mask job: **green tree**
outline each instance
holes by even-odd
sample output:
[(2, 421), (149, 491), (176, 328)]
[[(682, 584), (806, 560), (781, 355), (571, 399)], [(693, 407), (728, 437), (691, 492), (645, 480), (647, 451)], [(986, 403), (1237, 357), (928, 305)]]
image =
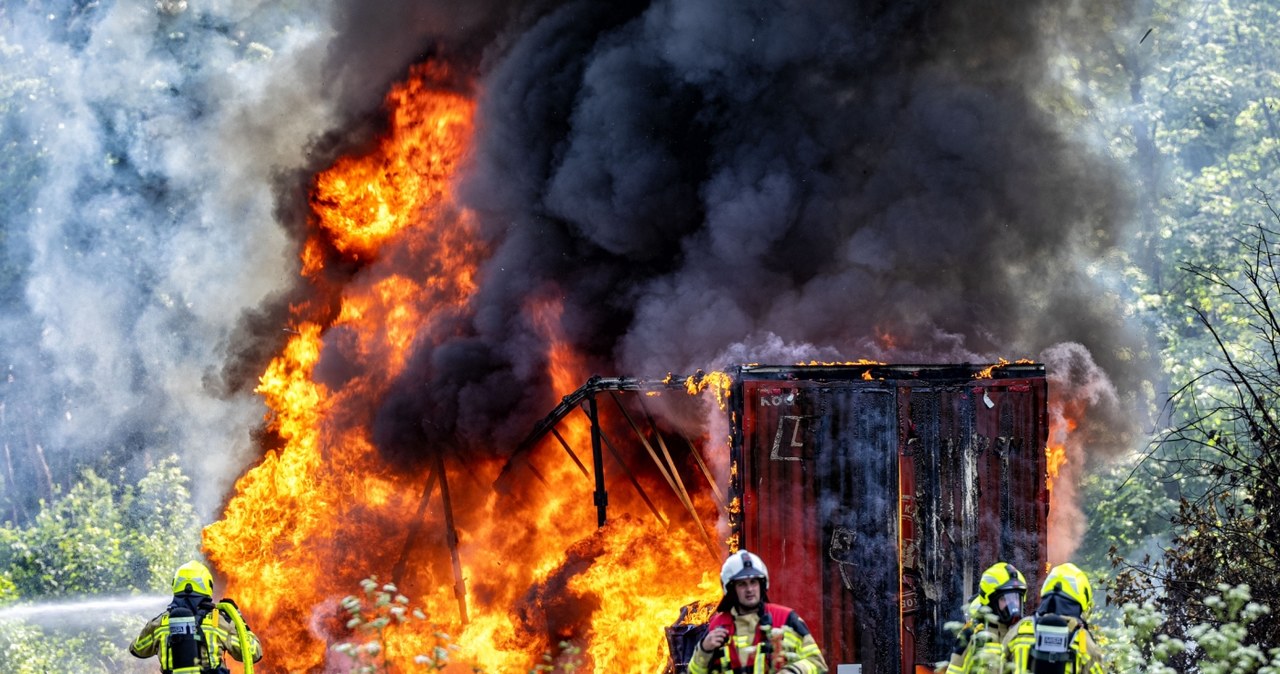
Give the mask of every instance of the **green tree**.
[(1049, 103), (1065, 123), (1075, 125), (1129, 167), (1134, 200), (1126, 277), (1132, 293), (1132, 305), (1162, 347), (1161, 371), (1172, 381), (1185, 381), (1201, 371), (1203, 362), (1185, 357), (1189, 353), (1203, 353), (1206, 337), (1182, 307), (1205, 302), (1204, 285), (1180, 272), (1181, 266), (1210, 264), (1231, 254), (1242, 227), (1267, 220), (1267, 207), (1258, 197), (1260, 189), (1280, 182), (1280, 96), (1280, 36), (1272, 29), (1280, 20), (1280, 6), (1253, 0), (1154, 0), (1140, 3), (1064, 4), (1045, 17), (1050, 33), (1061, 41), (1059, 71), (1073, 97)]
[(1134, 457), (1095, 469), (1083, 478), (1080, 492), (1083, 502), (1091, 505), (1088, 526), (1076, 562), (1100, 588), (1107, 586), (1114, 574), (1111, 562), (1111, 555), (1124, 554), (1149, 546), (1166, 544), (1170, 541), (1169, 521), (1177, 507), (1177, 502), (1166, 493), (1162, 479), (1152, 479), (1146, 466)]
[(44, 505), (30, 526), (20, 528), (10, 524), (0, 528), (0, 563), (5, 581), (13, 584), (18, 598), (38, 599), (157, 590), (157, 578), (166, 580), (180, 562), (197, 554), (200, 526), (188, 498), (187, 479), (177, 467), (177, 457), (169, 457), (149, 472), (136, 486), (121, 487), (87, 469), (65, 496)]
[(137, 580), (136, 589), (150, 589), (166, 591), (175, 568), (197, 556), (200, 549), (201, 523), (191, 502), (188, 486), (189, 480), (179, 467), (177, 456), (170, 456), (159, 463), (140, 480), (130, 496), (128, 506), (124, 510), (124, 521), (136, 572), (143, 574)]
[(152, 468), (136, 485), (117, 485), (87, 469), (67, 494), (43, 506), (27, 527), (6, 523), (0, 530), (0, 606), (20, 601), (46, 607), (51, 600), (59, 601), (57, 619), (48, 621), (27, 617), (23, 612), (0, 609), (0, 671), (21, 674), (41, 674), (49, 671), (118, 673), (155, 671), (155, 662), (132, 658), (126, 650), (142, 624), (135, 615), (106, 606), (83, 607), (85, 597), (104, 596), (117, 601), (123, 595), (166, 590), (174, 568), (197, 553), (201, 526), (190, 501), (186, 477), (179, 470), (176, 457), (169, 457)]
[[(1258, 190), (1280, 182), (1280, 137), (1272, 114), (1278, 100), (1280, 39), (1271, 28), (1280, 20), (1280, 9), (1272, 3), (1214, 0), (1207, 2), (1157, 2), (1149, 24), (1152, 32), (1143, 44), (1129, 44), (1130, 89), (1141, 91), (1141, 103), (1120, 110), (1149, 139), (1156, 159), (1147, 173), (1134, 169), (1147, 196), (1139, 200), (1138, 220), (1145, 225), (1134, 230), (1134, 247), (1152, 325), (1163, 346), (1162, 370), (1171, 382), (1185, 382), (1203, 371), (1212, 346), (1193, 315), (1183, 310), (1188, 304), (1214, 314), (1213, 298), (1203, 280), (1180, 272), (1185, 265), (1206, 266), (1225, 260), (1237, 252), (1236, 241), (1248, 226), (1269, 220), (1268, 207)], [(1224, 321), (1218, 327), (1229, 342), (1235, 328)], [(1133, 159), (1140, 167), (1138, 133), (1134, 133)]]
[(0, 530), (0, 558), (7, 575), (23, 598), (67, 597), (83, 594), (108, 594), (128, 586), (129, 566), (124, 542), (127, 537), (111, 483), (90, 471), (83, 472), (82, 479), (63, 497), (51, 504), (44, 504), (30, 527), (19, 529), (8, 527)]
[[(1173, 520), (1177, 534), (1163, 557), (1133, 563), (1117, 558), (1122, 569), (1114, 597), (1121, 602), (1154, 598), (1155, 604), (1171, 618), (1161, 633), (1181, 639), (1186, 626), (1213, 620), (1214, 608), (1205, 602), (1221, 583), (1248, 586), (1262, 597), (1280, 596), (1280, 305), (1280, 261), (1274, 248), (1276, 233), (1258, 225), (1251, 236), (1236, 240), (1239, 250), (1229, 258), (1240, 262), (1221, 266), (1188, 265), (1186, 271), (1204, 284), (1214, 312), (1192, 305), (1191, 310), (1216, 345), (1218, 355), (1212, 364), (1175, 393), (1169, 404), (1177, 410), (1169, 417), (1180, 421), (1160, 435), (1146, 461), (1166, 476), (1192, 476), (1200, 485), (1195, 494), (1183, 496)], [(1248, 623), (1249, 635), (1260, 643), (1280, 643), (1280, 621), (1265, 614)], [(1280, 213), (1272, 211), (1273, 222), (1280, 223)], [(1231, 326), (1231, 338), (1222, 326)]]
[[(1214, 336), (1204, 330), (1199, 314), (1214, 322), (1217, 337), (1229, 345), (1252, 340), (1251, 328), (1230, 299), (1221, 296), (1204, 276), (1184, 273), (1184, 268), (1205, 268), (1239, 254), (1238, 238), (1252, 226), (1270, 220), (1269, 205), (1260, 190), (1280, 181), (1280, 97), (1280, 37), (1273, 28), (1280, 20), (1280, 6), (1249, 0), (1152, 0), (1140, 3), (1067, 3), (1045, 15), (1049, 33), (1060, 41), (1057, 70), (1073, 96), (1047, 103), (1066, 124), (1071, 124), (1130, 168), (1133, 202), (1128, 250), (1122, 264), (1129, 309), (1152, 336), (1156, 370), (1152, 399), (1157, 399), (1215, 367), (1218, 350)], [(1090, 529), (1080, 553), (1091, 572), (1102, 572), (1098, 563), (1112, 547), (1127, 557), (1156, 539), (1124, 532), (1112, 519), (1132, 523), (1138, 532), (1177, 514), (1179, 499), (1197, 500), (1214, 487), (1202, 465), (1188, 463), (1173, 443), (1160, 442), (1141, 466), (1100, 467), (1084, 486)], [(1151, 415), (1170, 428), (1203, 421), (1192, 407), (1178, 403)], [(1230, 395), (1220, 380), (1200, 378), (1196, 386), (1201, 395)]]

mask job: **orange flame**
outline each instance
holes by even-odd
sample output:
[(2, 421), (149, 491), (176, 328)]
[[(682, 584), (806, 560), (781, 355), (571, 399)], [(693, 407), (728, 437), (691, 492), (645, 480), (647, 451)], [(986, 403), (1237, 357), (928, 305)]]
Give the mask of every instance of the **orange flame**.
[[(470, 143), (474, 105), (467, 97), (431, 84), (446, 74), (439, 65), (424, 65), (387, 96), (392, 131), (368, 155), (343, 158), (317, 177), (312, 197), (316, 230), (301, 251), (304, 275), (316, 281), (333, 254), (366, 266), (341, 289), (335, 311), (322, 320), (297, 307), (297, 331), (264, 373), (257, 389), (269, 410), (265, 426), (275, 446), (237, 482), (221, 519), (204, 530), (204, 547), (265, 644), (266, 657), (255, 669), (262, 673), (344, 671), (349, 665), (330, 646), (351, 639), (340, 604), (369, 575), (391, 581), (431, 618), (428, 623), (400, 625), (383, 636), (390, 672), (410, 671), (416, 654), (429, 654), (445, 633), (452, 635), (457, 671), (528, 671), (563, 638), (581, 647), (590, 671), (653, 672), (665, 661), (662, 627), (675, 621), (681, 605), (719, 593), (714, 565), (694, 532), (673, 523), (689, 515), (646, 480), (621, 480), (620, 456), (605, 464), (611, 518), (606, 526), (595, 528), (594, 465), (579, 467), (556, 438), (545, 440), (522, 457), (526, 470), (508, 494), (494, 488), (505, 468), (501, 458), (464, 455), (454, 447), (421, 447), (429, 465), (410, 468), (390, 462), (372, 442), (373, 414), (419, 340), (426, 339), (441, 320), (464, 310), (476, 287), (476, 269), (485, 252), (477, 242), (471, 214), (453, 202), (450, 182)], [(585, 377), (588, 367), (561, 330), (561, 306), (552, 300), (526, 307), (527, 319), (547, 344), (546, 377), (554, 396), (570, 393)], [(591, 429), (582, 415), (566, 418), (561, 436), (570, 447), (587, 447)], [(327, 349), (340, 352), (345, 378), (338, 383), (317, 380), (316, 371)], [(412, 273), (388, 271), (373, 261), (401, 259)], [(653, 498), (652, 515), (640, 501), (645, 490)], [(698, 502), (699, 512), (715, 512), (714, 504)]]
[(973, 378), (976, 379), (988, 379), (992, 377), (995, 369), (1009, 364), (1008, 360), (1004, 358), (999, 358), (997, 363), (991, 365), (984, 369), (974, 373)]
[(697, 375), (691, 375), (686, 378), (685, 385), (686, 391), (691, 395), (697, 395), (708, 388), (712, 390), (718, 405), (721, 410), (727, 409), (727, 401), (731, 394), (732, 379), (727, 373), (720, 371), (713, 372)]
[(395, 135), (383, 139), (376, 151), (363, 157), (343, 157), (317, 178), (313, 206), (321, 227), (329, 233), (333, 245), (340, 251), (356, 258), (372, 256), (385, 241), (416, 224), (433, 217), (431, 210), (452, 200), (449, 184), (471, 134), (473, 103), (460, 95), (429, 88), (428, 81), (448, 75), (443, 65), (430, 63), (418, 67), (408, 81), (392, 90), (387, 99)]
[(1054, 417), (1051, 422), (1048, 442), (1046, 446), (1046, 489), (1050, 494), (1051, 500), (1050, 504), (1052, 509), (1052, 495), (1055, 483), (1058, 479), (1062, 468), (1067, 463), (1067, 439), (1077, 426), (1076, 420), (1065, 417)]
[(1075, 433), (1080, 421), (1084, 419), (1085, 405), (1082, 401), (1051, 398), (1049, 408), (1049, 432), (1045, 450), (1046, 468), (1046, 491), (1049, 502), (1048, 533), (1049, 548), (1047, 557), (1050, 564), (1068, 561), (1083, 538), (1085, 525), (1083, 513), (1078, 502), (1076, 481), (1083, 464), (1084, 448)]

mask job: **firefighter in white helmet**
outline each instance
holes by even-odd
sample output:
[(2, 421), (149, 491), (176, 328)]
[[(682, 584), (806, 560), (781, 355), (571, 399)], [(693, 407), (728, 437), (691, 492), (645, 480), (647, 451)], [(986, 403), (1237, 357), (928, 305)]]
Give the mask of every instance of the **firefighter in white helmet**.
[(720, 574), (724, 595), (688, 665), (688, 674), (708, 674), (712, 672), (763, 674), (782, 672), (789, 674), (821, 674), (829, 669), (807, 625), (793, 609), (768, 602), (769, 575), (766, 566), (759, 556), (743, 549), (730, 555), (723, 564)]

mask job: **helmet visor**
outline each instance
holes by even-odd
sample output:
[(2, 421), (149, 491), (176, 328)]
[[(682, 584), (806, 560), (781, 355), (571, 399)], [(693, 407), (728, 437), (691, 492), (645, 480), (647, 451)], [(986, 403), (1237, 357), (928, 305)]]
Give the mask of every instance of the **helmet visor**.
[(1077, 600), (1061, 591), (1052, 591), (1043, 596), (1039, 613), (1052, 613), (1065, 616), (1082, 617), (1083, 613), (1083, 608)]
[(999, 594), (994, 600), (996, 612), (1001, 622), (1008, 624), (1012, 624), (1021, 618), (1023, 614), (1023, 604), (1021, 592), (1015, 591), (1007, 591)]

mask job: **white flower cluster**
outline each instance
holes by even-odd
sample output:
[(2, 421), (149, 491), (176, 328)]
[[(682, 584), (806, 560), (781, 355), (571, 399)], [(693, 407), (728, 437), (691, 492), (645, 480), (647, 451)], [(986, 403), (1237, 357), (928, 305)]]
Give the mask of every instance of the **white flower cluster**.
[[(421, 609), (411, 607), (409, 598), (399, 593), (395, 585), (388, 583), (380, 586), (372, 576), (361, 581), (363, 597), (352, 595), (346, 597), (339, 603), (350, 616), (345, 625), (355, 633), (364, 636), (360, 640), (335, 644), (331, 649), (346, 656), (356, 664), (352, 671), (360, 674), (371, 674), (388, 669), (384, 644), (390, 628), (413, 621), (427, 621), (427, 616)], [(434, 646), (431, 653), (415, 655), (413, 662), (427, 671), (439, 671), (451, 663), (451, 651), (458, 650), (447, 633), (436, 630), (431, 633), (438, 645)]]
[(1111, 671), (1139, 674), (1176, 674), (1177, 670), (1167, 664), (1176, 654), (1187, 653), (1199, 674), (1280, 674), (1280, 647), (1270, 647), (1247, 643), (1249, 624), (1270, 613), (1269, 606), (1252, 601), (1248, 585), (1230, 586), (1222, 584), (1217, 587), (1220, 594), (1207, 597), (1204, 604), (1213, 612), (1215, 622), (1203, 622), (1186, 628), (1186, 640), (1172, 638), (1165, 634), (1155, 634), (1168, 618), (1150, 603), (1139, 606), (1131, 603), (1123, 606), (1123, 625), (1116, 628), (1104, 628), (1102, 643)]

